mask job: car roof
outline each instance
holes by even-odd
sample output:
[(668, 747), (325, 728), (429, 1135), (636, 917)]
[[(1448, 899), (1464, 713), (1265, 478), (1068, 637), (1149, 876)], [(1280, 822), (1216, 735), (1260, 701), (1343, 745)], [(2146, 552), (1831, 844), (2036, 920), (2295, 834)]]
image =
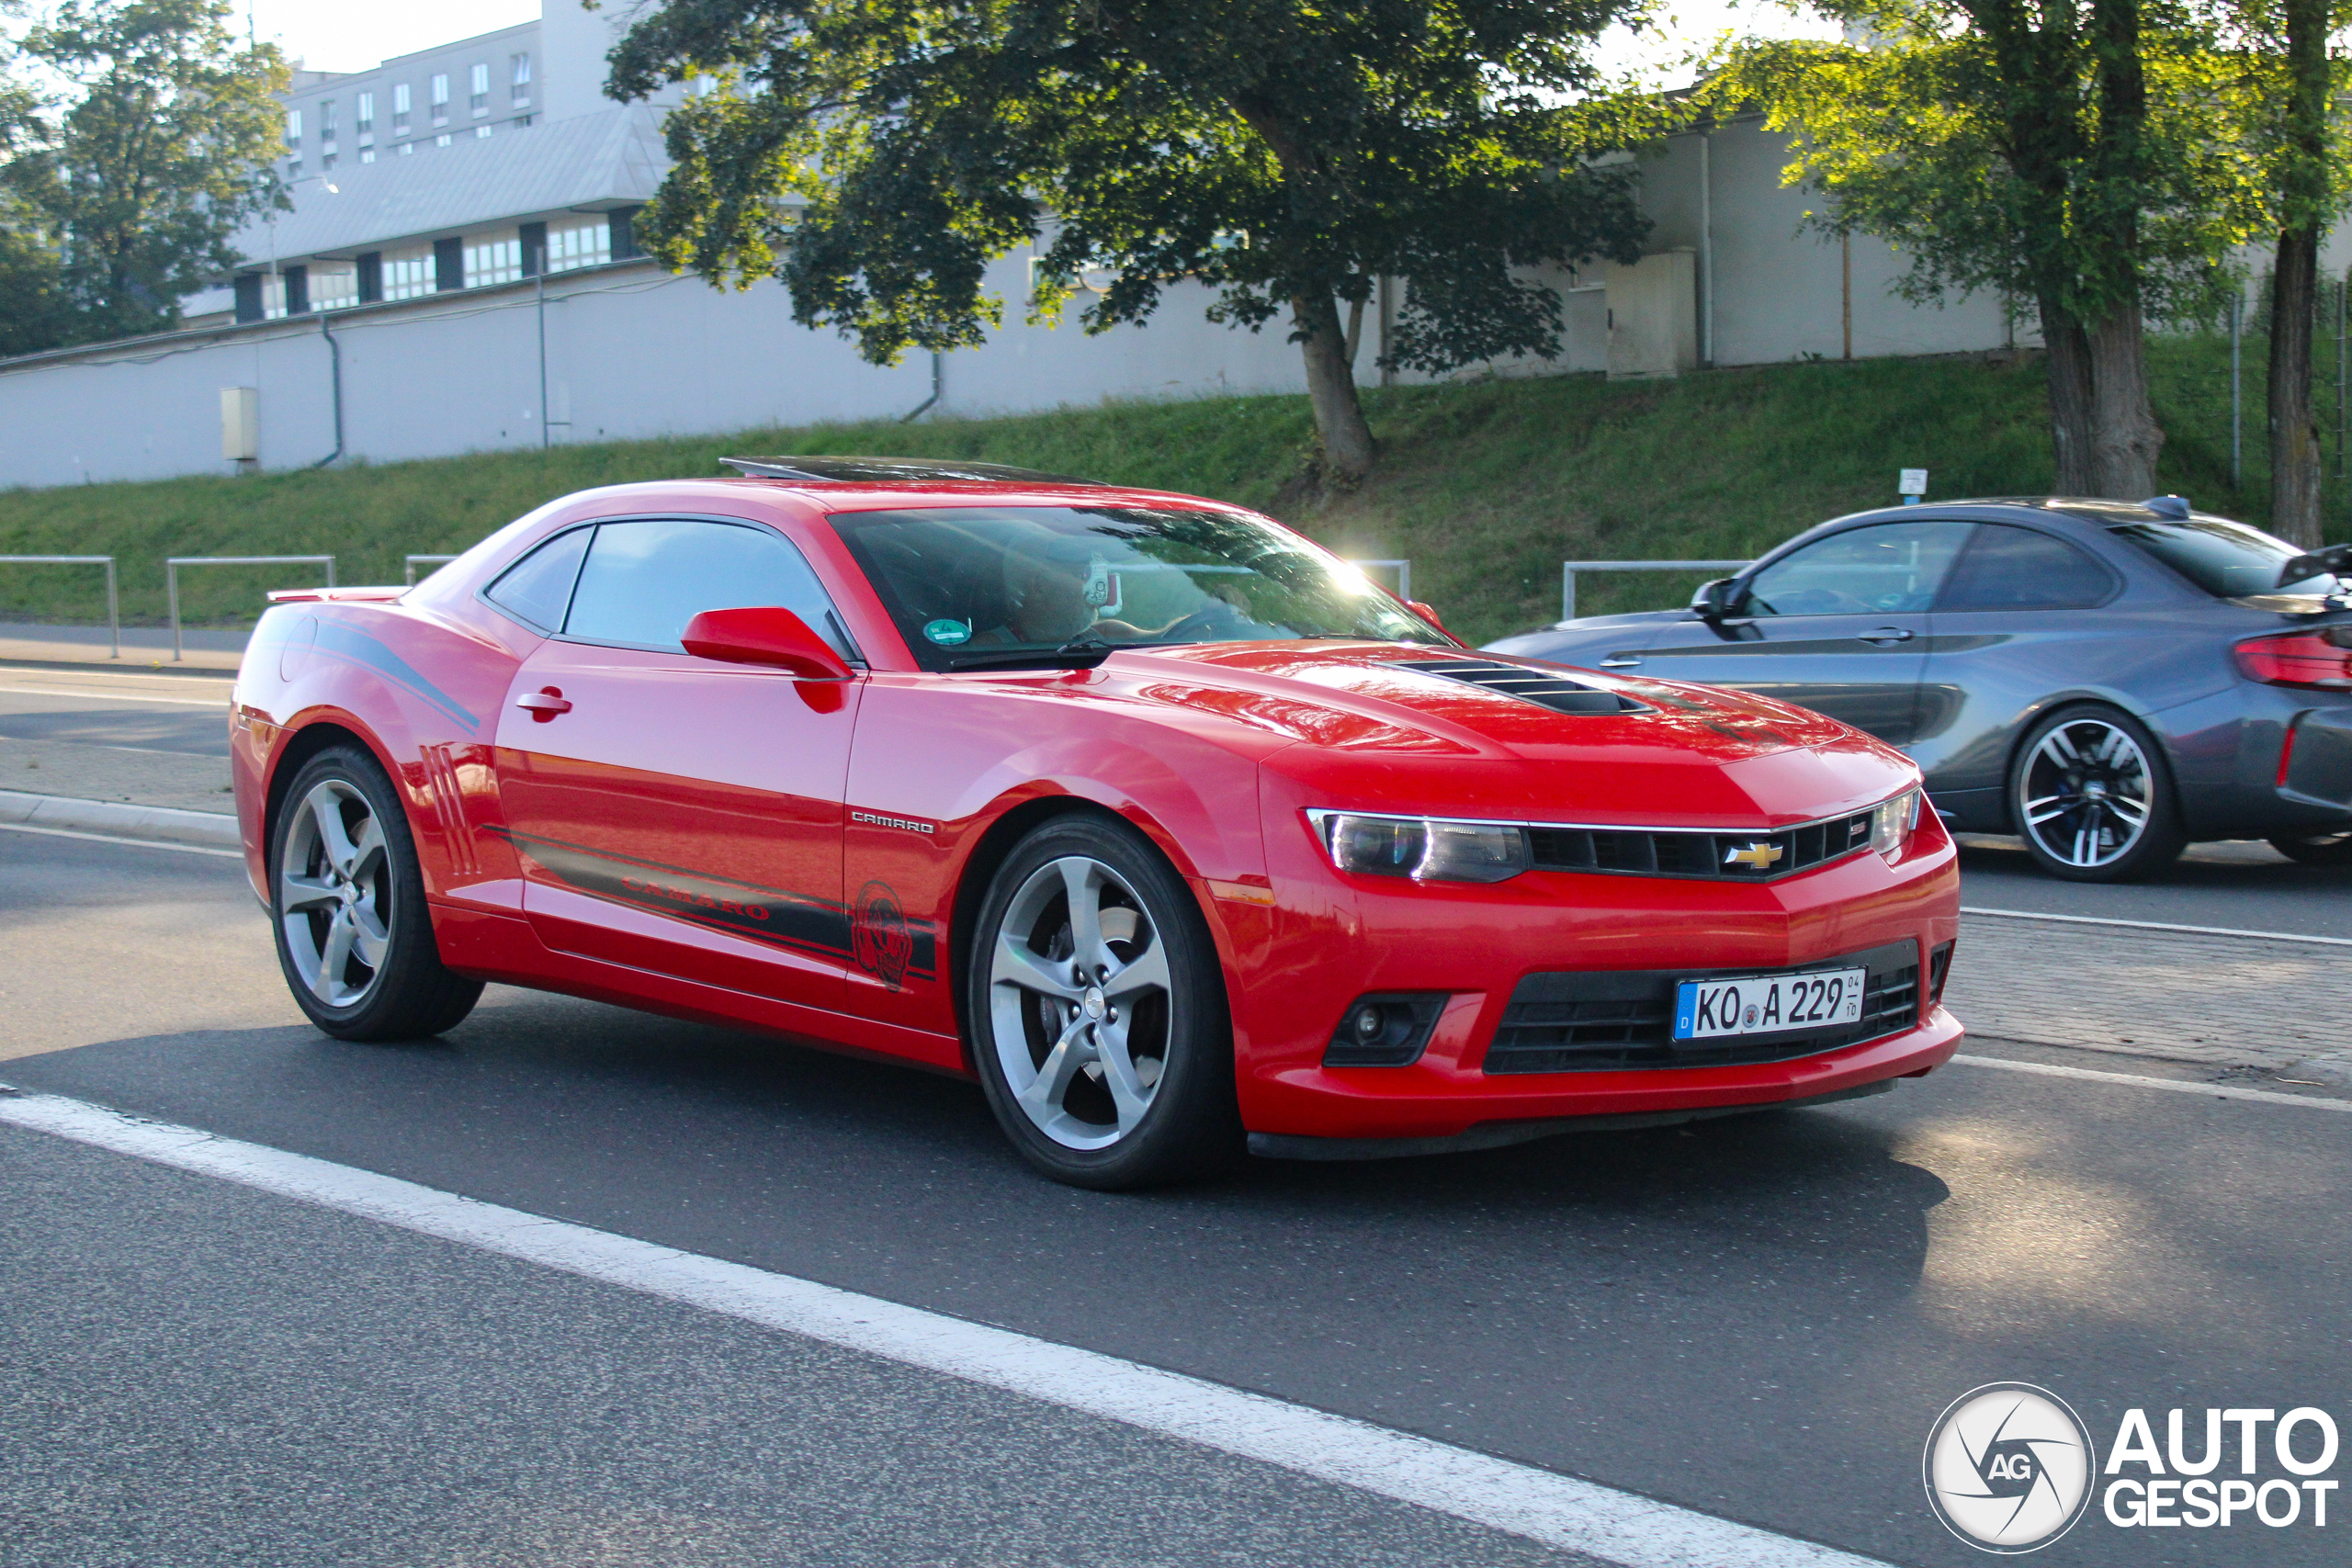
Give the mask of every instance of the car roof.
[(2086, 527), (2096, 533), (2131, 524), (2235, 521), (2179, 503), (2179, 510), (2159, 511), (2146, 503), (2079, 497), (2044, 496), (1995, 496), (1948, 500), (1871, 509), (1826, 520), (1788, 541), (1847, 526), (1921, 517), (1972, 521), (2027, 521)]

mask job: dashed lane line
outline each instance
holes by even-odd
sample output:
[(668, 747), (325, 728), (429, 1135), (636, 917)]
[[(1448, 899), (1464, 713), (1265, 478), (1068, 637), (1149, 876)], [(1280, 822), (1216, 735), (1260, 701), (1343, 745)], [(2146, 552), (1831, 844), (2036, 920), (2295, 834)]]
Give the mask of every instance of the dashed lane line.
[(9, 685), (0, 685), (0, 694), (37, 695), (55, 698), (82, 699), (178, 705), (194, 705), (225, 710), (228, 705), (227, 695), (206, 699), (104, 692), (90, 690), (62, 690)]
[(308, 1202), (1109, 1419), (1634, 1568), (1885, 1568), (1875, 1560), (1465, 1449), (1136, 1362), (821, 1284), (483, 1202), (354, 1168), (135, 1117), (70, 1099), (0, 1089), (0, 1121)]

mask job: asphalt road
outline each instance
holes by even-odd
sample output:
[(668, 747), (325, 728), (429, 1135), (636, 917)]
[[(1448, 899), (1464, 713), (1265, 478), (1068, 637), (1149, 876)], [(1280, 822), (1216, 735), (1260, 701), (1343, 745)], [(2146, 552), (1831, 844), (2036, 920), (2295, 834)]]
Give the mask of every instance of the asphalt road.
[[(2352, 1406), (2348, 1122), (2338, 1112), (1958, 1066), (1855, 1105), (1406, 1163), (1255, 1166), (1217, 1185), (1112, 1198), (1047, 1185), (1016, 1163), (967, 1085), (565, 999), (503, 991), (438, 1044), (345, 1046), (311, 1032), (278, 989), (262, 920), (232, 861), (0, 831), (0, 1078), (1221, 1381), (1908, 1564), (1982, 1562), (1933, 1521), (1919, 1494), (1919, 1444), (1948, 1402), (1989, 1381), (2034, 1382), (2070, 1400), (2103, 1446), (2128, 1407), (2235, 1407)], [(0, 1470), (0, 1562), (1542, 1562), (1522, 1542), (931, 1379), (23, 1134), (6, 1137), (0, 1424), (17, 1461)], [(2073, 1564), (2340, 1562), (2327, 1529), (2123, 1530), (2092, 1516), (2048, 1556)]]
[(230, 680), (164, 674), (137, 674), (0, 665), (0, 738), (65, 742), (141, 751), (161, 751), (209, 757), (228, 756), (227, 709)]

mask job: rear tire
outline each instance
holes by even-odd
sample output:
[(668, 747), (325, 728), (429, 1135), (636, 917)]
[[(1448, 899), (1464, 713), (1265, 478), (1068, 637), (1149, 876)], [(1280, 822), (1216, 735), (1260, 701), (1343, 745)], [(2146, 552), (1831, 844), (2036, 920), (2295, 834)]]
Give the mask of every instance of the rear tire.
[(2013, 765), (2007, 792), (2011, 820), (2037, 863), (2048, 874), (2073, 881), (2117, 883), (2140, 879), (2176, 861), (2187, 844), (2167, 763), (2160, 745), (2140, 722), (2111, 707), (2080, 703), (2053, 712), (2033, 726)]
[(2278, 852), (2301, 863), (2319, 867), (2352, 867), (2352, 830), (2329, 834), (2315, 834), (2272, 837), (2267, 840)]
[(295, 1000), (315, 1025), (329, 1035), (351, 1041), (395, 1041), (429, 1037), (454, 1026), (470, 1013), (484, 986), (448, 970), (439, 959), (413, 840), (398, 793), (372, 755), (355, 746), (334, 746), (310, 759), (288, 786), (272, 832), (268, 856), (274, 934), (279, 962)]
[(1241, 1151), (1228, 1007), (1221, 964), (1192, 892), (1158, 851), (1136, 830), (1104, 817), (1073, 814), (1047, 821), (1021, 840), (998, 870), (980, 908), (964, 981), (974, 1063), (998, 1124), (1025, 1160), (1056, 1180), (1100, 1190), (1128, 1190), (1199, 1177), (1233, 1163)]

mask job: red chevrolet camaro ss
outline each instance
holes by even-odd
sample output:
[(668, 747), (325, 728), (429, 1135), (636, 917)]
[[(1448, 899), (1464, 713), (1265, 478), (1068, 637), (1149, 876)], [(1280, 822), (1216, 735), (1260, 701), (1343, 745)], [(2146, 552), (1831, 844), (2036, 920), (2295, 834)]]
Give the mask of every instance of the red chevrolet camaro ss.
[(249, 863), (293, 996), (322, 1031), (351, 1040), (420, 1038), (458, 1024), (492, 979), (747, 1028), (976, 1077), (1011, 1141), (1049, 1175), (1098, 1188), (1165, 1180), (1251, 1153), (1305, 1158), (1419, 1153), (1853, 1098), (1945, 1062), (1962, 1032), (1939, 999), (1958, 930), (1956, 856), (1905, 756), (1833, 720), (1753, 695), (1479, 655), (1315, 545), (1250, 511), (1204, 500), (971, 466), (791, 458), (734, 461), (745, 477), (617, 486), (564, 497), (499, 531), (416, 587), (277, 594), (243, 661), (232, 712), (235, 791)]

